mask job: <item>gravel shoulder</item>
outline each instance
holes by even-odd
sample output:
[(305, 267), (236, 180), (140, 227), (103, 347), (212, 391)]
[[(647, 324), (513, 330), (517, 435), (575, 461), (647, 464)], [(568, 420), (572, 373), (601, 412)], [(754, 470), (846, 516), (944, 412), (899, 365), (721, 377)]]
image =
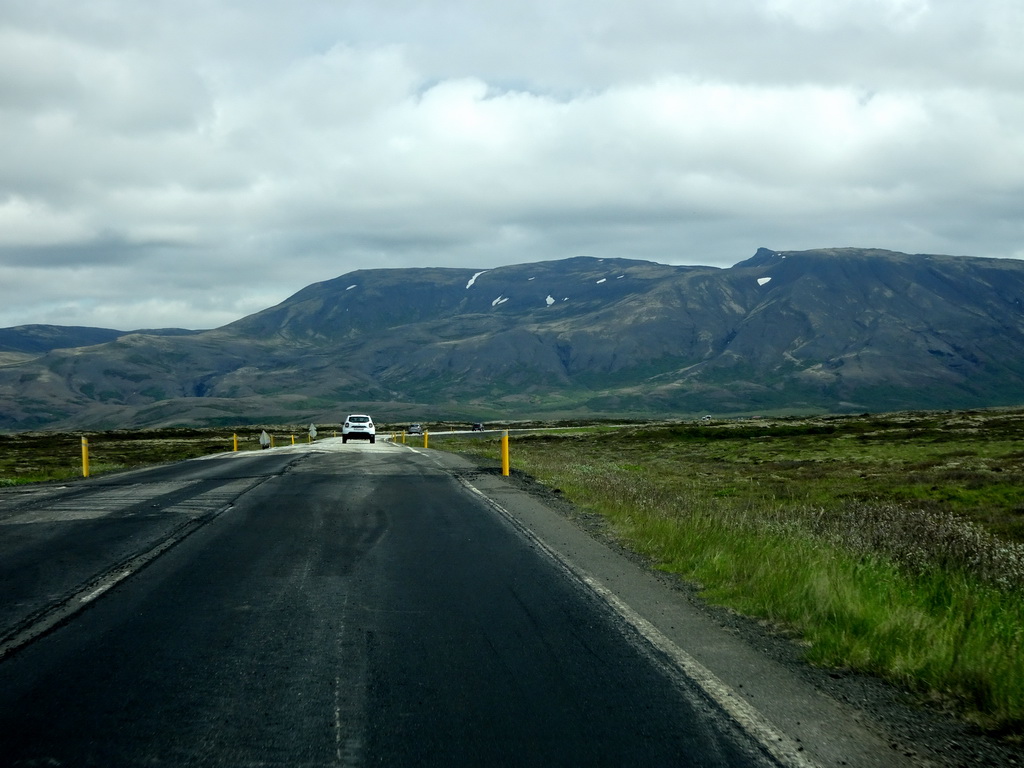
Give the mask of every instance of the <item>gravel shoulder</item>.
[(695, 586), (655, 569), (649, 561), (621, 545), (600, 516), (580, 510), (552, 489), (515, 470), (505, 479), (496, 467), (457, 456), (430, 451), (448, 471), (474, 486), (550, 547), (614, 593), (686, 653), (693, 657), (802, 747), (811, 760), (821, 766), (1024, 766), (1024, 744), (994, 737), (879, 679), (849, 671), (816, 668), (804, 661), (798, 641), (768, 625), (704, 601)]

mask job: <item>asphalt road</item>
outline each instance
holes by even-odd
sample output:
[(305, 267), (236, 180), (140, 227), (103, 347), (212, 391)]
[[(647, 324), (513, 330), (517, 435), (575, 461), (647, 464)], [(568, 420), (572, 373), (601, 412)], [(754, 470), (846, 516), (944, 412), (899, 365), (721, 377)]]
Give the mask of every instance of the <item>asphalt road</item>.
[(774, 766), (765, 748), (622, 617), (530, 536), (426, 453), (385, 443), (339, 445), (298, 448), (226, 456), (50, 488), (0, 495), (0, 654), (0, 764), (34, 766), (635, 765)]

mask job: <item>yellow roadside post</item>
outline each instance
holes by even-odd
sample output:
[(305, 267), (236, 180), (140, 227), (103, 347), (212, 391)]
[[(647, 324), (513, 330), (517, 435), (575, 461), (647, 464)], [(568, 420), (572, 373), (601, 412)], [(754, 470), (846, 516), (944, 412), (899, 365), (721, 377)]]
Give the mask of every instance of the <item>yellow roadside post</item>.
[(423, 447), (426, 448), (428, 447), (428, 440), (429, 432), (428, 430), (424, 430), (424, 440)]
[(238, 438), (237, 433), (233, 433), (233, 451), (236, 452), (238, 451)]
[(502, 476), (509, 476), (510, 472), (509, 457), (509, 434), (507, 430), (503, 434), (501, 441)]
[(83, 436), (81, 439), (82, 463), (82, 471), (83, 477), (89, 477), (89, 465), (88, 442), (87, 438)]
[(293, 433), (291, 436), (291, 444), (294, 445), (295, 445), (295, 436)]

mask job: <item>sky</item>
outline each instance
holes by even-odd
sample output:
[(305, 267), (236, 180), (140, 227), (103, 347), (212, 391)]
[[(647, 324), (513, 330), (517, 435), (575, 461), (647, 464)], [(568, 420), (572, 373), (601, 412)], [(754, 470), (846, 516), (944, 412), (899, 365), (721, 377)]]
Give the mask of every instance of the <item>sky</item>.
[(615, 257), (725, 267), (751, 257), (758, 247), (785, 250), (848, 246), (981, 257), (1024, 258), (1024, 2), (1017, 0), (285, 0), (0, 0), (0, 327), (39, 323), (117, 328), (213, 328), (278, 303), (302, 287), (359, 269), (434, 266), (474, 269), (578, 256)]

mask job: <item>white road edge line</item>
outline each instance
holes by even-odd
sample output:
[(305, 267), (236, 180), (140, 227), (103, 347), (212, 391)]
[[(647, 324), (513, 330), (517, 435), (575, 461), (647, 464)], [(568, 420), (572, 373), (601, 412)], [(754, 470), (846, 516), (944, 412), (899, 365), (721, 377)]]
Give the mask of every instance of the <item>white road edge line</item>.
[[(62, 624), (113, 587), (138, 572), (184, 539), (235, 505), (233, 500), (206, 514), (191, 518), (146, 550), (132, 557), (118, 566), (116, 570), (99, 576), (73, 594), (44, 609), (28, 622), (0, 639), (0, 661)], [(243, 492), (247, 492), (261, 483), (256, 483)]]
[(86, 603), (91, 601), (118, 583), (134, 573), (134, 569), (128, 569), (115, 574), (91, 592), (78, 598), (78, 603)]
[(466, 480), (457, 478), (467, 489), (480, 497), (523, 533), (540, 549), (604, 601), (608, 606), (652, 645), (664, 654), (712, 700), (777, 761), (787, 768), (821, 768), (802, 752), (799, 745), (775, 726), (759, 711), (742, 698), (707, 668), (678, 646), (593, 577), (547, 545), (530, 529), (500, 505)]

